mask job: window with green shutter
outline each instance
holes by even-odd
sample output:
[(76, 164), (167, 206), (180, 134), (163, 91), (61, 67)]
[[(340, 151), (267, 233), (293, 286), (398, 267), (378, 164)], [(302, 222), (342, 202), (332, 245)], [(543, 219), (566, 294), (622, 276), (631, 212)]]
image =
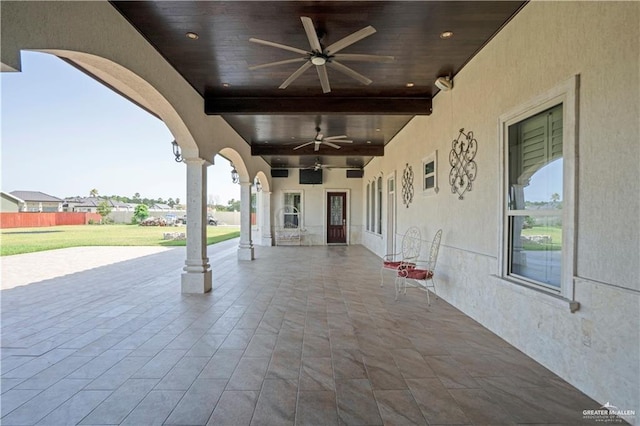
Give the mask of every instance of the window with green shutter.
[(561, 287), (562, 269), (563, 165), (563, 106), (560, 104), (509, 126), (508, 131), (508, 195), (507, 223), (508, 245), (507, 274), (511, 276), (545, 286), (559, 291)]

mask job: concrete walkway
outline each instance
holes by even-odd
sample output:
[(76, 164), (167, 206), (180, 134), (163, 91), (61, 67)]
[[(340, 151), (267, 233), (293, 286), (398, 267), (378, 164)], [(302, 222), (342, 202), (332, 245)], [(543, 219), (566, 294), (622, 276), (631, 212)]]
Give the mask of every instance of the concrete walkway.
[(97, 247), (77, 247), (0, 257), (1, 278), (0, 289), (4, 290), (16, 287), (83, 271), (174, 249), (176, 248), (157, 247), (153, 246), (135, 247), (124, 246), (110, 247), (95, 246)]

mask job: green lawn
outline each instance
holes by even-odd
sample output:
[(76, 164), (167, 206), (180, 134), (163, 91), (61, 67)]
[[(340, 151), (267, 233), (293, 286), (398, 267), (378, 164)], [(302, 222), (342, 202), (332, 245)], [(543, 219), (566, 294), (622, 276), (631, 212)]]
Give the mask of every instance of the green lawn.
[[(47, 250), (81, 246), (186, 246), (185, 240), (179, 241), (163, 240), (163, 232), (185, 232), (187, 227), (146, 227), (135, 225), (74, 225), (72, 226), (63, 226), (32, 228), (22, 228), (2, 229), (0, 233), (0, 255), (5, 256)], [(225, 227), (207, 226), (207, 244), (211, 244), (240, 236), (239, 227)]]
[(535, 227), (524, 229), (522, 231), (522, 235), (528, 237), (534, 235), (545, 235), (551, 237), (551, 243), (549, 244), (530, 242), (523, 244), (523, 248), (526, 250), (561, 250), (562, 236), (562, 227), (544, 226), (533, 226)]

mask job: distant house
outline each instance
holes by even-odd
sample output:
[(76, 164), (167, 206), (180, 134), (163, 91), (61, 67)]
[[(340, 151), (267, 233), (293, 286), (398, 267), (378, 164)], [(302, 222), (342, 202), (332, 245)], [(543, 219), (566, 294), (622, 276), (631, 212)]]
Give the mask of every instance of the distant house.
[(128, 203), (121, 202), (116, 200), (99, 198), (97, 197), (73, 197), (65, 199), (63, 206), (64, 211), (73, 212), (84, 212), (97, 213), (97, 209), (100, 203), (106, 201), (112, 211), (130, 211), (131, 209)]
[(155, 203), (157, 204), (153, 204), (149, 209), (149, 210), (154, 211), (169, 211), (173, 210), (169, 205), (160, 203)]
[(20, 211), (27, 212), (61, 212), (62, 208), (63, 200), (57, 197), (53, 196), (37, 191), (13, 191), (9, 193), (14, 197), (15, 197), (24, 201), (21, 207)]
[(18, 212), (22, 211), (24, 204), (25, 206), (25, 201), (9, 193), (0, 190), (0, 201), (1, 199), (0, 210), (2, 212)]

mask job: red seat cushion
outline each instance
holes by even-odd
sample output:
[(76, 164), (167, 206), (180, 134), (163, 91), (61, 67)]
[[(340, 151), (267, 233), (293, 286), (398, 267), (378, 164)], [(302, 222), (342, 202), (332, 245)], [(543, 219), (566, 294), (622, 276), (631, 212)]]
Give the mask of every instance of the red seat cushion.
[[(399, 269), (402, 263), (401, 261), (384, 261), (383, 267), (387, 269)], [(415, 267), (415, 264), (411, 263), (404, 263), (402, 269), (411, 269)]]
[(423, 269), (412, 268), (410, 269), (400, 270), (398, 273), (399, 276), (411, 279), (420, 280), (424, 280), (432, 278), (433, 272), (429, 270)]

